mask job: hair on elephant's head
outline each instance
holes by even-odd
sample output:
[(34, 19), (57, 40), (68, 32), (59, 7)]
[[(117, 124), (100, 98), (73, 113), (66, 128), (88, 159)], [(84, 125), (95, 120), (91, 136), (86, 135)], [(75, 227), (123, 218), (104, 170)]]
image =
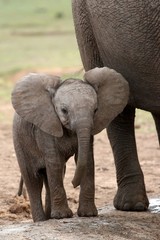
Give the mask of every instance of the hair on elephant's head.
[(12, 103), (15, 110), (23, 119), (32, 123), (45, 132), (56, 137), (63, 137), (63, 127), (67, 128), (77, 133), (78, 141), (78, 158), (76, 172), (73, 181), (74, 187), (78, 186), (81, 180), (81, 176), (85, 169), (89, 150), (90, 136), (96, 134), (108, 126), (111, 121), (120, 113), (127, 104), (129, 92), (128, 84), (122, 75), (106, 67), (102, 68), (95, 68), (85, 73), (84, 77), (84, 81), (77, 79), (67, 79), (66, 81), (62, 81), (59, 77), (43, 74), (37, 74), (33, 73), (26, 76), (19, 82), (16, 85), (12, 93)]

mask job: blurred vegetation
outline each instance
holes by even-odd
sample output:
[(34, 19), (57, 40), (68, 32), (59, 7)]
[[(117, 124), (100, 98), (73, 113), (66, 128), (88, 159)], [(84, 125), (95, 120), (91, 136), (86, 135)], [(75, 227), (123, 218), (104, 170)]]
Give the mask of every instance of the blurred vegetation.
[(156, 131), (154, 121), (151, 114), (148, 112), (137, 109), (136, 110), (136, 114), (135, 123), (136, 133), (138, 133), (139, 132), (144, 134), (149, 133), (155, 133)]
[[(39, 69), (44, 69), (65, 68), (69, 67), (82, 69), (81, 62), (76, 41), (74, 31), (71, 8), (71, 0), (4, 0), (0, 0), (0, 51), (1, 55), (0, 74), (0, 99), (1, 103), (10, 101), (10, 93), (14, 83), (13, 81), (13, 75), (22, 71), (33, 71)], [(151, 131), (155, 129), (153, 124), (153, 121), (149, 113), (138, 110), (136, 114), (137, 115), (136, 122), (137, 129), (141, 126), (146, 126), (142, 129), (145, 131)], [(79, 78), (82, 72), (79, 70), (76, 74)], [(66, 73), (65, 77), (70, 77)]]
[(1, 55), (0, 74), (0, 99), (8, 99), (12, 85), (11, 81), (9, 81), (15, 73), (25, 70), (32, 71), (35, 69), (44, 69), (65, 68), (69, 67), (74, 68), (81, 67), (81, 62), (75, 37), (71, 8), (71, 1), (65, 0), (23, 0), (0, 0), (0, 51)]

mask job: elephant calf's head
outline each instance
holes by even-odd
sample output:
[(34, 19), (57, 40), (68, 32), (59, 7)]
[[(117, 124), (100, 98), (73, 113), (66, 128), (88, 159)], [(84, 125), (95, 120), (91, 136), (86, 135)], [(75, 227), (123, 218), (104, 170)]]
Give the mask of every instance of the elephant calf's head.
[(91, 130), (93, 127), (93, 121), (94, 113), (97, 109), (97, 95), (95, 89), (89, 84), (88, 83), (78, 79), (67, 79), (67, 80), (63, 82), (59, 88), (57, 90), (53, 99), (53, 103), (55, 107), (56, 112), (59, 117), (61, 122), (63, 126), (77, 133), (80, 129), (84, 128), (88, 128)]

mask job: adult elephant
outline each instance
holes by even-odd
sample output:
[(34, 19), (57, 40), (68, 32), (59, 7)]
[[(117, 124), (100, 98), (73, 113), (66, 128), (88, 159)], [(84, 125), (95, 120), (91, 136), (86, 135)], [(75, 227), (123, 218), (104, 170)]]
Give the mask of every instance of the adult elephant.
[(118, 190), (114, 200), (114, 205), (117, 209), (124, 210), (131, 210), (142, 211), (147, 209), (149, 204), (145, 189), (144, 178), (138, 159), (135, 137), (134, 127), (135, 109), (138, 108), (151, 112), (155, 121), (158, 136), (160, 142), (160, 4), (159, 0), (123, 0), (119, 1), (111, 0), (72, 0), (73, 10), (73, 14), (75, 25), (76, 34), (80, 52), (84, 67), (86, 71), (95, 67), (107, 66), (114, 69), (122, 74), (129, 83), (130, 89), (130, 98), (127, 106), (122, 113), (112, 121), (108, 128), (108, 134), (113, 151), (115, 161), (117, 176)]

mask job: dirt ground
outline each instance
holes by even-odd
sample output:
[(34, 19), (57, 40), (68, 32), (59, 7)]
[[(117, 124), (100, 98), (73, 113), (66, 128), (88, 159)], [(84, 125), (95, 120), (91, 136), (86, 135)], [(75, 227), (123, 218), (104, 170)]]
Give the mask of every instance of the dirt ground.
[(156, 240), (160, 239), (160, 199), (160, 168), (160, 151), (156, 134), (155, 132), (149, 130), (150, 126), (144, 124), (138, 125), (136, 131), (138, 151), (141, 165), (144, 173), (147, 192), (151, 204), (148, 212), (143, 213), (123, 212), (115, 210), (112, 203), (116, 190), (116, 184), (115, 169), (111, 149), (105, 131), (97, 135), (95, 139), (95, 152), (96, 194), (96, 204), (99, 210), (99, 216), (95, 218), (79, 218), (75, 215), (78, 204), (78, 199), (79, 189), (73, 189), (71, 182), (75, 170), (73, 158), (67, 162), (67, 171), (65, 179), (65, 187), (67, 194), (69, 204), (75, 214), (73, 218), (60, 220), (51, 220), (41, 223), (33, 223), (30, 213), (29, 201), (22, 197), (16, 197), (20, 176), (20, 174), (13, 147), (12, 140), (12, 127), (11, 120), (13, 113), (12, 108), (10, 104), (0, 104), (1, 121), (0, 130), (0, 240), (22, 240), (20, 239), (32, 240), (45, 239), (43, 240), (66, 239), (98, 239), (121, 240), (126, 239), (143, 240)]

